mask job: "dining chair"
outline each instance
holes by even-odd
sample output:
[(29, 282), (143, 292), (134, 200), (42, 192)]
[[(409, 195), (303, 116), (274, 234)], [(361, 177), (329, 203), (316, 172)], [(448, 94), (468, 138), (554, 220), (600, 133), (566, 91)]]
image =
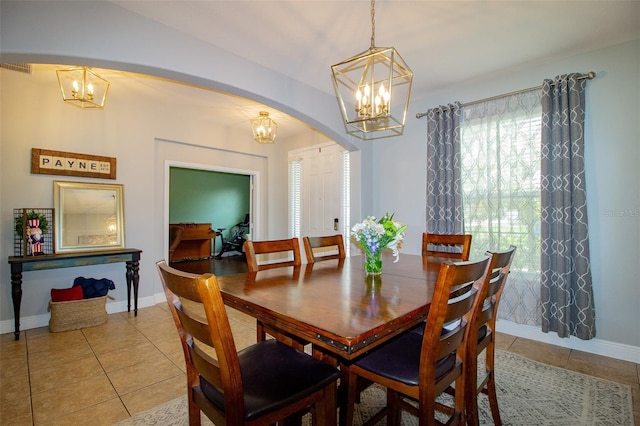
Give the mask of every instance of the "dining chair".
[[(474, 308), (479, 302), (477, 295), (485, 279), (490, 261), (488, 256), (482, 260), (470, 262), (444, 262), (440, 268), (428, 314), (424, 333), (404, 333), (368, 353), (351, 364), (340, 365), (347, 384), (347, 400), (343, 419), (347, 425), (352, 425), (355, 404), (358, 392), (358, 380), (363, 379), (377, 383), (387, 388), (387, 405), (370, 419), (367, 424), (374, 423), (387, 416), (387, 424), (400, 425), (401, 410), (406, 410), (417, 416), (420, 425), (437, 424), (435, 413), (439, 410), (449, 417), (449, 424), (464, 423), (465, 393), (465, 367), (468, 335), (470, 328), (468, 324)], [(454, 383), (453, 407), (447, 408), (436, 402), (437, 397)], [(417, 402), (417, 406), (409, 402)]]
[[(244, 242), (244, 250), (246, 257), (249, 271), (256, 271), (274, 268), (290, 266), (297, 266), (301, 265), (301, 256), (298, 238), (293, 238), (289, 239), (256, 241), (249, 240)], [(259, 262), (258, 256), (268, 254), (281, 256), (286, 255), (286, 260), (280, 260), (263, 262)]]
[[(492, 257), (486, 282), (479, 295), (482, 303), (478, 304), (477, 311), (474, 315), (475, 327), (471, 327), (467, 352), (469, 360), (467, 364), (466, 394), (465, 398), (467, 406), (465, 411), (468, 425), (479, 425), (478, 406), (478, 395), (484, 392), (488, 397), (494, 424), (500, 426), (501, 422), (496, 392), (494, 371), (495, 357), (496, 322), (499, 304), (516, 250), (515, 246), (511, 245), (507, 250), (499, 252), (486, 252)], [(485, 350), (484, 374), (478, 379), (478, 356)]]
[[(284, 267), (301, 265), (301, 256), (298, 238), (294, 238), (281, 240), (269, 240), (257, 241), (249, 240), (244, 242), (244, 250), (248, 266), (249, 272), (256, 272), (262, 270)], [(256, 333), (258, 342), (265, 341), (267, 333), (276, 337), (279, 332), (269, 327), (259, 320), (256, 320)], [(258, 255), (270, 255), (268, 254), (276, 255), (280, 257), (278, 261), (258, 262)], [(305, 344), (305, 342), (297, 342), (292, 338), (291, 343), (300, 350)], [(281, 260), (283, 256), (287, 256), (285, 260)]]
[(437, 234), (424, 232), (422, 238), (422, 255), (466, 261), (469, 260), (472, 237), (470, 234)]
[(201, 411), (216, 425), (270, 425), (313, 407), (314, 419), (319, 424), (335, 424), (338, 370), (331, 366), (287, 345), (274, 340), (257, 343), (237, 352), (229, 321), (215, 274), (198, 275), (179, 271), (168, 266), (165, 261), (159, 261), (157, 265), (168, 304), (179, 334), (184, 353), (187, 373), (189, 425), (200, 425)]
[(303, 237), (303, 245), (305, 250), (306, 258), (308, 263), (314, 263), (318, 261), (331, 260), (336, 259), (340, 260), (345, 258), (345, 254), (343, 237), (340, 233), (335, 235), (327, 236), (308, 237), (308, 236)]

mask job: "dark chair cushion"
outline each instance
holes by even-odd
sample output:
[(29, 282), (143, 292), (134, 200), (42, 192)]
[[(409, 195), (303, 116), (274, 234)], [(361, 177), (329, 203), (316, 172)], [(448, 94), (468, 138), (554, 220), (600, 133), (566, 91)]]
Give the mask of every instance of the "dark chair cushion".
[(423, 335), (425, 326), (426, 326), (426, 321), (422, 321), (421, 323), (417, 325), (410, 329), (410, 332), (416, 333), (420, 335)]
[[(366, 355), (360, 360), (356, 362), (357, 366), (376, 373), (383, 376), (409, 385), (416, 386), (420, 383), (418, 378), (422, 339), (422, 334), (417, 332), (408, 332), (376, 349)], [(436, 378), (439, 378), (449, 371), (455, 366), (456, 360), (456, 356), (454, 352), (438, 360), (436, 364)]]
[[(322, 388), (339, 377), (339, 373), (337, 369), (306, 354), (274, 340), (267, 340), (248, 347), (238, 353), (244, 389), (244, 397), (247, 420), (251, 420), (290, 404)], [(212, 403), (221, 409), (224, 409), (224, 396), (218, 389), (200, 376), (200, 386), (202, 391)]]

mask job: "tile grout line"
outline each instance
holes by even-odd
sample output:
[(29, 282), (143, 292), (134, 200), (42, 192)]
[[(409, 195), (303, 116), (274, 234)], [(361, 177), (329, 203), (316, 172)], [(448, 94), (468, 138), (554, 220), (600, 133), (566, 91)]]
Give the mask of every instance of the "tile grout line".
[[(95, 350), (93, 346), (87, 337), (85, 333), (84, 329), (81, 329), (83, 337), (84, 337), (92, 352), (92, 353), (96, 359), (97, 363), (99, 364), (102, 371), (109, 382), (112, 388), (116, 394), (121, 403), (131, 418), (131, 414), (122, 400), (114, 384), (106, 371)], [(93, 404), (96, 405), (98, 404)]]
[(24, 334), (22, 337), (25, 339), (25, 344), (26, 360), (28, 377), (29, 393), (31, 413), (31, 421), (32, 425), (35, 425), (34, 398), (33, 397), (31, 379), (31, 369), (29, 361), (30, 356), (29, 347), (29, 342), (27, 338), (27, 330), (20, 332)]

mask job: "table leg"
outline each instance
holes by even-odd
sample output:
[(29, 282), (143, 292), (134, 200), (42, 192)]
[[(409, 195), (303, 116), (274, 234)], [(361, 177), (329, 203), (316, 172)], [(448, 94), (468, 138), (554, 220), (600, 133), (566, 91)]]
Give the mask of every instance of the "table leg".
[(126, 261), (126, 271), (127, 293), (127, 302), (128, 310), (130, 313), (131, 307), (131, 291), (133, 286), (134, 302), (134, 316), (137, 316), (138, 304), (139, 271), (139, 259), (134, 259), (131, 261)]
[(20, 326), (20, 312), (22, 293), (22, 264), (11, 264), (11, 275), (12, 297), (13, 305), (14, 309), (15, 333), (15, 340), (19, 340)]

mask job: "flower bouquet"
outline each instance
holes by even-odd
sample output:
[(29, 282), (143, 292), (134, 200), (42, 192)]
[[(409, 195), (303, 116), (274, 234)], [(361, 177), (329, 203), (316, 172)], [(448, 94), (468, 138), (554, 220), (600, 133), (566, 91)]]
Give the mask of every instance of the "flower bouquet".
[(352, 229), (352, 236), (355, 241), (361, 248), (366, 256), (365, 263), (365, 270), (368, 274), (372, 274), (376, 275), (382, 273), (382, 268), (381, 253), (384, 248), (390, 248), (395, 258), (394, 262), (397, 262), (404, 237), (404, 232), (408, 226), (401, 224), (393, 219), (393, 214), (387, 213), (378, 221), (374, 216), (368, 216), (363, 222), (355, 224)]

